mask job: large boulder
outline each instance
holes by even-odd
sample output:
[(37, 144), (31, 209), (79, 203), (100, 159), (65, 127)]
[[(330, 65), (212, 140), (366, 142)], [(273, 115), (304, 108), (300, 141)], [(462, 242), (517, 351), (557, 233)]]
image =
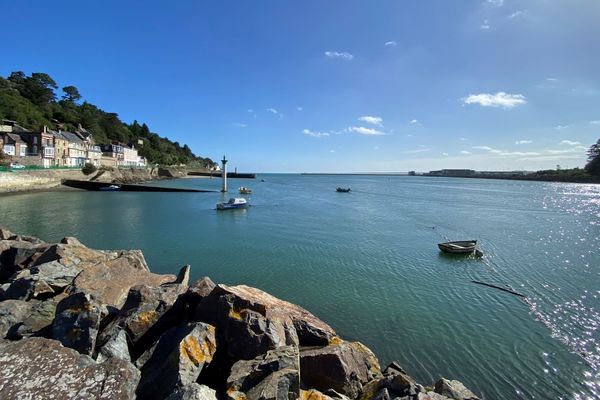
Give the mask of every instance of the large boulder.
[(447, 397), (458, 400), (478, 400), (479, 398), (459, 381), (457, 380), (450, 380), (442, 378), (436, 382), (434, 386), (434, 392)]
[(46, 246), (42, 245), (36, 245), (26, 241), (8, 240), (0, 240), (0, 283), (6, 282), (16, 273), (32, 264), (42, 253)]
[(145, 363), (137, 365), (141, 368), (142, 377), (137, 392), (138, 398), (149, 399), (163, 399), (173, 392), (176, 388), (185, 386), (196, 382), (204, 366), (211, 362), (216, 349), (215, 327), (201, 322), (197, 322), (173, 328), (165, 332), (153, 347), (140, 357)]
[(96, 361), (101, 362), (112, 357), (115, 357), (127, 361), (131, 361), (131, 358), (127, 338), (126, 332), (123, 330), (119, 330), (113, 337), (101, 346), (97, 353)]
[(141, 253), (136, 251), (121, 252), (117, 257), (103, 262), (96, 262), (84, 267), (74, 281), (74, 285), (76, 289), (91, 294), (101, 302), (106, 305), (119, 309), (123, 306), (131, 287), (138, 285), (157, 286), (166, 283), (172, 282), (177, 278), (173, 275), (161, 275), (150, 273)]
[(414, 398), (420, 393), (425, 393), (424, 387), (415, 382), (397, 363), (393, 363), (385, 369), (384, 376), (373, 380), (364, 385), (362, 389), (361, 400), (374, 400), (372, 399), (384, 400), (407, 397)]
[(76, 268), (72, 266), (65, 266), (56, 261), (46, 263), (22, 270), (12, 277), (7, 287), (3, 288), (4, 292), (4, 298), (27, 300), (34, 298), (41, 299), (52, 297), (63, 292), (66, 287), (72, 285), (74, 279), (80, 271)]
[(358, 342), (344, 342), (340, 340), (339, 342), (325, 347), (301, 349), (300, 356), (300, 365), (302, 386), (306, 388), (313, 388), (323, 392), (332, 389), (351, 398), (356, 398), (361, 394), (364, 385), (373, 380), (382, 377), (378, 360), (367, 347)]
[(237, 360), (242, 359), (252, 359), (273, 349), (290, 345), (295, 346), (327, 345), (336, 336), (332, 328), (301, 307), (279, 299), (258, 289), (242, 285), (236, 286), (217, 285), (206, 298), (201, 301), (196, 312), (196, 319), (215, 324), (219, 329), (220, 336), (230, 357)]
[(230, 375), (227, 380), (227, 394), (230, 399), (234, 400), (242, 398), (249, 400), (273, 400), (298, 399), (300, 391), (300, 378), (298, 349), (292, 346), (288, 346), (269, 351), (264, 355), (251, 360), (239, 360), (232, 366)]
[(28, 338), (20, 341), (0, 343), (0, 398), (5, 399), (109, 399), (133, 399), (140, 375), (138, 370), (130, 363), (114, 358), (98, 364), (91, 358), (64, 347), (57, 341), (41, 338)]
[(78, 292), (67, 297), (58, 303), (56, 310), (56, 314), (52, 328), (52, 338), (58, 340), (65, 346), (74, 349), (83, 354), (92, 355), (94, 351), (102, 313), (100, 306), (88, 293)]
[[(187, 322), (182, 314), (185, 314), (186, 310), (182, 310), (183, 306), (179, 300), (180, 295), (186, 291), (187, 286), (175, 283), (158, 286), (137, 285), (131, 288), (123, 307), (102, 332), (99, 337), (99, 344), (103, 346), (107, 342), (113, 339), (121, 331), (125, 331), (136, 357), (154, 343), (166, 330), (183, 322)], [(177, 302), (177, 307), (173, 308)]]
[(32, 310), (32, 308), (39, 302), (28, 302), (21, 300), (16, 300), (12, 299), (0, 302), (0, 338), (5, 338), (11, 329), (22, 321)]

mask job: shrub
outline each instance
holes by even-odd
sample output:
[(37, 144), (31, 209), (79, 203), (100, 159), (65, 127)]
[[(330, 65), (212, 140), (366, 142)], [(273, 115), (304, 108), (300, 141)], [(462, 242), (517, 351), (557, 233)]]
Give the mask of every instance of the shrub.
[(85, 175), (89, 175), (97, 171), (97, 167), (90, 163), (87, 163), (83, 166), (82, 171)]

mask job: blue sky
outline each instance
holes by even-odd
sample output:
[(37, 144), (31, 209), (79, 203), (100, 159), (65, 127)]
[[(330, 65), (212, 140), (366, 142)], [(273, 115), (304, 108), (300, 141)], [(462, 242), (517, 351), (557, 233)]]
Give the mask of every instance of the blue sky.
[(319, 1), (105, 1), (99, 2), (22, 0), (3, 3), (3, 45), (0, 72), (4, 77), (14, 70), (49, 73), (61, 86), (76, 85), (85, 99), (108, 111), (117, 112), (124, 121), (145, 121), (154, 132), (189, 145), (197, 154), (219, 159), (224, 153), (239, 170), (263, 172), (346, 171), (424, 171), (438, 168), (531, 169), (584, 166), (587, 148), (600, 137), (600, 0), (521, 0)]

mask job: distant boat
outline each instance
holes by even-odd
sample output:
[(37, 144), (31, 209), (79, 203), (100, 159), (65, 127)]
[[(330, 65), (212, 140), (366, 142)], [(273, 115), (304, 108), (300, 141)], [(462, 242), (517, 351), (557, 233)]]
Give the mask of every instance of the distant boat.
[(442, 243), (439, 243), (438, 246), (440, 250), (447, 253), (460, 254), (464, 254), (471, 253), (475, 250), (477, 242), (476, 240), (471, 240), (469, 241), (454, 241)]
[(118, 185), (108, 185), (110, 186), (101, 187), (97, 190), (104, 191), (116, 191), (120, 190), (120, 186)]
[(249, 205), (245, 198), (230, 198), (228, 202), (222, 203), (218, 203), (216, 207), (217, 210), (221, 210), (238, 209), (245, 208)]
[(239, 188), (239, 193), (242, 194), (251, 194), (252, 192), (253, 191), (249, 188), (243, 186)]
[(351, 191), (351, 188), (346, 188), (338, 187), (337, 186), (336, 191), (339, 192), (347, 193)]

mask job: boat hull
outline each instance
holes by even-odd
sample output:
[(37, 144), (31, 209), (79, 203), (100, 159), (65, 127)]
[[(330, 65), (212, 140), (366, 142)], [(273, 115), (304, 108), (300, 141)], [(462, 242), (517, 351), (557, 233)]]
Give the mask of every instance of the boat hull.
[(217, 210), (228, 210), (239, 209), (243, 209), (248, 207), (248, 204), (235, 205), (227, 204), (217, 204)]
[(440, 243), (438, 244), (438, 248), (442, 251), (447, 253), (458, 254), (466, 254), (471, 253), (475, 251), (477, 242), (475, 239), (471, 241), (459, 241)]

